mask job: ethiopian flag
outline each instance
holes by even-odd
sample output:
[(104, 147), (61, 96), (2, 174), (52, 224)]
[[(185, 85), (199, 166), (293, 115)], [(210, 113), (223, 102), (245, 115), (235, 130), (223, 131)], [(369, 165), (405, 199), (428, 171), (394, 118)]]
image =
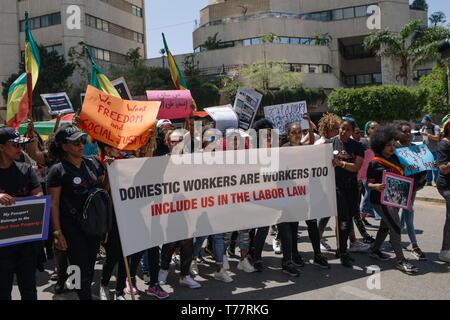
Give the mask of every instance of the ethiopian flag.
[[(164, 33), (162, 33), (163, 40), (165, 49), (167, 56), (169, 68), (173, 82), (177, 89), (178, 90), (188, 90), (187, 85), (184, 78), (169, 49), (167, 45), (167, 44)], [(193, 100), (193, 105), (195, 110), (197, 110), (198, 109), (194, 99)]]
[(92, 65), (92, 70), (91, 74), (90, 85), (108, 94), (116, 97), (121, 98), (120, 94), (118, 92), (111, 82), (106, 76), (101, 69), (95, 62), (88, 48), (86, 48), (86, 51)]
[(17, 129), (20, 125), (22, 121), (26, 119), (31, 107), (31, 102), (32, 92), (35, 87), (39, 76), (40, 62), (40, 58), (37, 44), (34, 40), (29, 27), (28, 13), (25, 13), (25, 72), (15, 81), (11, 85), (8, 91), (7, 106), (7, 112), (6, 121), (7, 125)]
[(187, 90), (187, 86), (182, 74), (171, 53), (167, 45), (164, 33), (162, 33), (163, 40), (165, 49), (167, 56), (169, 68), (173, 82), (178, 90)]

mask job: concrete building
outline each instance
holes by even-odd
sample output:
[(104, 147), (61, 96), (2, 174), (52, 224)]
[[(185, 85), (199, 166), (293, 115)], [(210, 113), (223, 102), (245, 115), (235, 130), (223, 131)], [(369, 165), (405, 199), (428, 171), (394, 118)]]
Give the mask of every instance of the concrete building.
[[(24, 48), (24, 15), (27, 10), (29, 14), (30, 24), (36, 42), (49, 50), (56, 51), (67, 58), (70, 48), (77, 47), (80, 42), (84, 42), (89, 46), (102, 67), (107, 68), (112, 64), (124, 64), (126, 53), (131, 49), (140, 48), (142, 56), (146, 55), (144, 0), (0, 0), (0, 81), (4, 81), (13, 73), (18, 72), (19, 66)], [(0, 122), (4, 116), (6, 102), (1, 97), (0, 102)], [(79, 83), (79, 76), (75, 75), (71, 81)]]
[[(200, 11), (200, 26), (193, 32), (193, 44), (196, 60), (205, 74), (214, 75), (226, 72), (242, 65), (249, 65), (258, 61), (286, 61), (291, 71), (302, 71), (302, 82), (305, 87), (320, 87), (331, 89), (341, 86), (352, 86), (397, 83), (398, 67), (389, 59), (376, 57), (374, 52), (366, 51), (362, 45), (364, 38), (375, 30), (369, 28), (375, 20), (371, 5), (377, 5), (380, 9), (380, 23), (379, 28), (397, 32), (410, 21), (420, 19), (427, 24), (427, 12), (411, 9), (408, 0), (280, 0), (210, 0), (208, 5)], [(204, 47), (205, 42), (216, 34), (220, 41), (217, 49), (211, 50)], [(262, 37), (271, 33), (278, 36), (272, 43), (263, 42)], [(161, 66), (161, 58), (149, 60), (147, 64)], [(428, 73), (430, 65), (415, 71), (419, 74)]]

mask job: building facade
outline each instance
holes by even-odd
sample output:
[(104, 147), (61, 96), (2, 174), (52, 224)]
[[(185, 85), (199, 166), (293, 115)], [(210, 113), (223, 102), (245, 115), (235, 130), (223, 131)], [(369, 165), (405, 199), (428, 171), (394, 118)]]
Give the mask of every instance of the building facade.
[[(305, 87), (320, 87), (331, 89), (341, 86), (352, 86), (397, 83), (398, 67), (389, 59), (376, 57), (375, 52), (365, 50), (362, 44), (365, 37), (374, 31), (373, 26), (377, 21), (374, 15), (379, 12), (370, 6), (378, 5), (380, 17), (380, 25), (374, 27), (397, 32), (410, 21), (420, 19), (427, 25), (427, 11), (410, 9), (409, 0), (240, 0), (210, 0), (208, 5), (200, 11), (200, 26), (193, 32), (193, 45), (196, 59), (201, 69), (208, 75), (221, 74), (242, 65), (248, 65), (260, 61), (285, 61), (289, 66), (290, 70), (302, 72), (302, 82)], [(220, 41), (213, 50), (204, 46), (205, 42), (216, 35)], [(263, 41), (263, 36), (273, 34), (277, 36), (272, 42)], [(149, 65), (161, 65), (161, 58), (149, 60)], [(417, 73), (427, 73), (430, 67), (424, 65)]]
[[(0, 81), (5, 81), (13, 73), (17, 73), (24, 49), (24, 21), (25, 12), (29, 12), (30, 25), (36, 42), (51, 51), (56, 51), (68, 59), (69, 50), (73, 47), (79, 47), (79, 43), (83, 42), (90, 47), (93, 54), (102, 67), (107, 68), (112, 64), (125, 64), (126, 53), (131, 49), (140, 48), (141, 55), (146, 56), (144, 0), (1, 0), (0, 5)], [(6, 106), (5, 101), (1, 97), (0, 102), (0, 117), (4, 117)], [(82, 81), (79, 74), (75, 74), (71, 80), (72, 84)]]

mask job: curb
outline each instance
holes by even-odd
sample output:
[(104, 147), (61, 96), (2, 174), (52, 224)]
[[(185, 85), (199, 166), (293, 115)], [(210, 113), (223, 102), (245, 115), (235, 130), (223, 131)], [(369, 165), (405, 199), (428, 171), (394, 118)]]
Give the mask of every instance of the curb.
[(424, 197), (418, 197), (420, 196), (416, 197), (417, 202), (418, 201), (429, 202), (440, 204), (446, 204), (445, 200), (443, 199), (434, 198)]

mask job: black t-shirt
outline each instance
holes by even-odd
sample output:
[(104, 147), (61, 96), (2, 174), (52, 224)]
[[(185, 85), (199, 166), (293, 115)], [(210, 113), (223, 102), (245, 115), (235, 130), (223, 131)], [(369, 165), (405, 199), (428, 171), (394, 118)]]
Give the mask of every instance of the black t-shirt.
[[(80, 169), (66, 161), (59, 162), (51, 167), (47, 177), (47, 188), (57, 187), (61, 187), (60, 210), (60, 215), (73, 217), (78, 214), (81, 213), (85, 202), (89, 194), (89, 190), (96, 187), (101, 189), (101, 182), (98, 178), (104, 175), (104, 168), (96, 158), (83, 157)], [(77, 212), (71, 212), (72, 207)]]
[(31, 191), (41, 186), (38, 179), (37, 175), (33, 171), (31, 165), (24, 163), (18, 162), (14, 162), (8, 169), (0, 169), (0, 193), (5, 193), (10, 195), (14, 197), (26, 197), (31, 196)]
[[(378, 184), (382, 183), (382, 179), (384, 171), (395, 173), (397, 173), (391, 168), (383, 165), (373, 160), (369, 164), (367, 172), (367, 181), (374, 184)], [(371, 190), (370, 195), (370, 201), (375, 204), (380, 204), (381, 193), (375, 190)], [(394, 155), (387, 160), (392, 163), (398, 166), (402, 166), (401, 165), (397, 157)]]
[[(331, 139), (331, 142), (333, 146), (333, 150), (340, 152), (337, 156), (338, 160), (344, 161), (348, 163), (355, 163), (358, 156), (364, 159), (364, 150), (361, 144), (355, 140), (351, 139), (345, 144), (342, 143), (338, 136)], [(354, 173), (347, 170), (339, 167), (335, 167), (336, 183), (337, 186), (346, 187), (348, 183), (357, 183), (357, 172)]]
[[(437, 152), (437, 164), (438, 166), (442, 165), (446, 165), (450, 160), (450, 142), (445, 139), (444, 139), (439, 142)], [(443, 175), (445, 174), (440, 173), (437, 183), (438, 186), (445, 189), (449, 189), (450, 187), (450, 174)]]
[(364, 150), (366, 150), (370, 149), (370, 144), (368, 139), (366, 138), (361, 138), (360, 141), (359, 141), (362, 146)]

